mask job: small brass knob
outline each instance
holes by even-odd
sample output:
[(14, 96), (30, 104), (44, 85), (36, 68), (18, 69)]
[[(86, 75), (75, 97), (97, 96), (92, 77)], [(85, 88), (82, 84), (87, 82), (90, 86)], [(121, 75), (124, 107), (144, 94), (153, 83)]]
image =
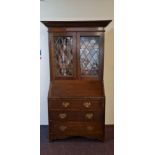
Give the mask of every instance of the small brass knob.
[(62, 105), (62, 106), (66, 108), (71, 104), (68, 102), (63, 102)]
[(92, 131), (94, 128), (95, 127), (89, 126), (85, 127), (88, 129), (86, 130)]
[(67, 128), (67, 126), (61, 126), (58, 128), (62, 131), (65, 131)]
[(93, 117), (93, 113), (88, 113), (84, 116), (88, 119), (92, 119)]
[(59, 117), (62, 119), (66, 118), (67, 114), (65, 113), (61, 113), (60, 112)]
[(91, 106), (91, 102), (85, 102), (83, 103), (84, 107), (89, 108)]

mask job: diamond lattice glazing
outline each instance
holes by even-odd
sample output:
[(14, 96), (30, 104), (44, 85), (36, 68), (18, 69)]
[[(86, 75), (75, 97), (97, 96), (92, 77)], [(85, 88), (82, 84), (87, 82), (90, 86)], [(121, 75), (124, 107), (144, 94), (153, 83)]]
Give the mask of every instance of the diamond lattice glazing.
[(98, 75), (99, 69), (99, 37), (80, 37), (80, 61), (81, 71), (81, 75), (85, 76), (86, 75), (90, 75), (94, 76)]
[(55, 56), (55, 70), (56, 76), (61, 77), (68, 76), (72, 76), (73, 74), (73, 52), (72, 48), (73, 42), (73, 38), (71, 37), (55, 37), (54, 40), (55, 52), (54, 50)]

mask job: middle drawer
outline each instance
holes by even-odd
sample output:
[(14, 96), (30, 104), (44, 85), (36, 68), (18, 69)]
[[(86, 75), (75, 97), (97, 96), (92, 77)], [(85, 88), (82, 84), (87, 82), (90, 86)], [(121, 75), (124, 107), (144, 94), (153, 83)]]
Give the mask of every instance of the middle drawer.
[(49, 113), (49, 121), (103, 121), (104, 115), (103, 116), (103, 111), (101, 110), (97, 110), (93, 111), (95, 110), (91, 111), (93, 110), (85, 111), (77, 111), (73, 110), (75, 111), (63, 110), (50, 110)]

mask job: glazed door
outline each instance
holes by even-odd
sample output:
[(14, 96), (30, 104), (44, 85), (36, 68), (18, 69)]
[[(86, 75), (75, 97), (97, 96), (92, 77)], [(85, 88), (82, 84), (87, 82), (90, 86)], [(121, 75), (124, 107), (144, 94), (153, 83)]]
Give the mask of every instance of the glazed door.
[(103, 80), (101, 79), (103, 72), (103, 32), (78, 32), (77, 35), (77, 46), (78, 64), (78, 77), (79, 79), (92, 80)]
[(75, 79), (76, 77), (76, 33), (73, 32), (57, 33), (56, 32), (49, 35), (51, 35), (51, 44), (50, 42), (51, 48), (51, 65), (52, 71), (51, 76), (53, 80), (60, 79)]

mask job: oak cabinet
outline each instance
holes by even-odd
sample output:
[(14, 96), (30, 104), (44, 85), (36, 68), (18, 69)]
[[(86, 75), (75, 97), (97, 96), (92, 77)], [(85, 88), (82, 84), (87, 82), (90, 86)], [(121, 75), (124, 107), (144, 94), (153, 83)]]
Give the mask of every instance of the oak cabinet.
[(48, 98), (48, 107), (49, 129), (49, 140), (61, 139), (73, 136), (82, 136), (95, 139), (104, 140), (105, 111), (105, 98), (103, 77), (104, 61), (104, 29), (111, 21), (108, 20), (104, 21), (68, 21), (64, 22), (52, 21), (42, 21), (48, 28), (49, 37), (50, 67), (50, 84)]

